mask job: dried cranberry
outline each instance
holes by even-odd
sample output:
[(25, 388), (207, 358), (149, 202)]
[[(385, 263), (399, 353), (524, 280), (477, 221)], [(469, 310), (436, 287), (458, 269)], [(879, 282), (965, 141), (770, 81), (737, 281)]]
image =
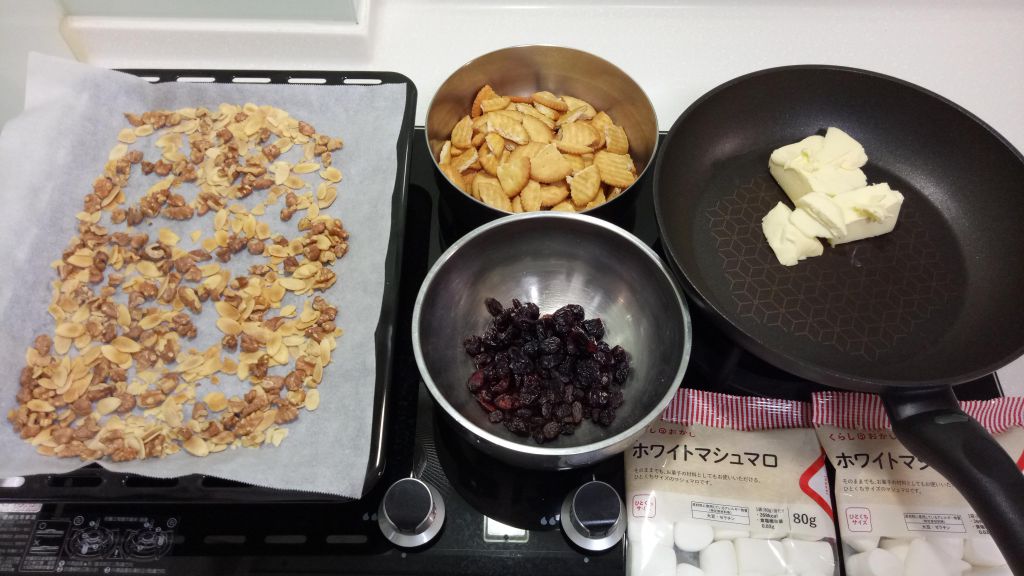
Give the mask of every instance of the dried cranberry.
[(485, 299), (485, 305), (488, 311), (492, 316), (496, 317), (502, 314), (504, 309), (501, 303), (493, 297), (488, 297), (490, 298)]
[(470, 377), (467, 381), (467, 386), (470, 391), (474, 393), (478, 392), (483, 386), (484, 382), (483, 370), (476, 370)]
[(524, 354), (528, 357), (533, 358), (537, 357), (540, 351), (540, 345), (535, 341), (531, 340), (523, 344), (522, 350)]
[(583, 417), (583, 407), (580, 401), (574, 401), (571, 406), (572, 418), (574, 423), (578, 424), (582, 421)]
[(566, 305), (550, 315), (541, 315), (536, 304), (513, 299), (508, 309), (492, 297), (484, 302), (492, 318), (481, 336), (471, 335), (462, 344), (478, 369), (467, 382), (467, 386), (487, 412), (490, 422), (502, 423), (515, 434), (533, 437), (536, 442), (550, 441), (562, 434), (572, 434), (583, 419), (589, 419), (602, 426), (609, 426), (615, 418), (615, 409), (622, 405), (624, 398), (620, 385), (629, 375), (628, 354), (619, 346), (612, 348), (603, 340), (606, 330), (604, 322), (598, 318), (587, 320), (582, 307), (575, 304)]
[(618, 365), (615, 371), (614, 378), (617, 383), (622, 384), (626, 382), (629, 372), (629, 367), (627, 363), (623, 363)]
[(529, 432), (525, 422), (522, 418), (514, 417), (510, 420), (506, 420), (506, 425), (509, 430), (515, 434), (526, 436)]
[(533, 367), (532, 363), (527, 359), (522, 359), (511, 362), (510, 367), (513, 374), (525, 375), (526, 374), (533, 371)]
[(583, 328), (587, 334), (596, 340), (599, 340), (603, 338), (605, 333), (605, 329), (603, 321), (599, 318), (597, 318), (583, 321)]
[(488, 412), (493, 412), (496, 408), (492, 403), (485, 398), (483, 393), (479, 393), (476, 397), (479, 404)]
[(627, 361), (627, 355), (625, 351), (622, 347), (617, 345), (611, 349), (612, 354), (614, 359), (617, 363)]
[(502, 377), (496, 382), (492, 384), (489, 388), (490, 393), (495, 396), (505, 393), (509, 388), (511, 383), (508, 377)]
[(550, 441), (558, 437), (561, 432), (561, 427), (559, 423), (551, 421), (544, 425), (543, 430), (543, 434), (545, 439)]
[(555, 409), (555, 417), (560, 421), (566, 421), (567, 417), (571, 421), (572, 410), (569, 404), (561, 403)]
[(562, 360), (561, 354), (545, 354), (540, 357), (540, 367), (549, 369), (554, 368), (560, 364)]
[(541, 353), (549, 355), (558, 354), (563, 351), (563, 344), (561, 339), (555, 336), (552, 336), (541, 341), (539, 348)]
[(467, 354), (474, 356), (483, 352), (483, 342), (480, 337), (474, 335), (467, 338), (464, 342), (464, 347)]
[(494, 399), (494, 405), (500, 410), (512, 410), (516, 408), (516, 401), (514, 397), (507, 394), (503, 394)]

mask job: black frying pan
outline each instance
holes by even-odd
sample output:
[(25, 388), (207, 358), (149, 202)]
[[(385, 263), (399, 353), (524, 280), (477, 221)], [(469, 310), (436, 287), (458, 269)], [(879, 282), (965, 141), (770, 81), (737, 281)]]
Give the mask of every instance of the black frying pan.
[[(1024, 158), (995, 131), (955, 104), (912, 84), (871, 72), (840, 67), (800, 66), (766, 70), (737, 78), (709, 92), (684, 112), (669, 132), (658, 159), (654, 177), (655, 203), (662, 240), (672, 263), (695, 302), (743, 346), (777, 367), (825, 385), (882, 394), (897, 435), (908, 448), (949, 479), (966, 497), (996, 539), (1015, 574), (1024, 574), (1024, 477), (995, 441), (959, 408), (950, 387), (995, 371), (1024, 352)], [(895, 231), (885, 236), (825, 249), (825, 254), (786, 268), (777, 262), (763, 235), (760, 220), (779, 200), (788, 200), (766, 169), (771, 150), (838, 126), (863, 144), (870, 159), (864, 170), (870, 182), (886, 181), (906, 196)]]

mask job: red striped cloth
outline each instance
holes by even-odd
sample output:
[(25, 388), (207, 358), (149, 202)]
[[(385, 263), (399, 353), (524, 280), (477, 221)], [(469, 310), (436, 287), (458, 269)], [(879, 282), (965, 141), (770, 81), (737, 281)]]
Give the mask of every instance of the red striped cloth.
[(726, 428), (741, 431), (747, 431), (809, 427), (811, 412), (809, 404), (803, 402), (770, 398), (734, 396), (698, 390), (680, 389), (669, 405), (663, 412), (661, 418), (667, 421), (686, 424), (700, 424), (711, 427)]
[[(880, 397), (872, 394), (836, 392), (813, 393), (812, 400), (813, 415), (812, 420), (814, 426), (828, 425), (846, 429), (867, 430), (889, 429), (891, 426)], [(1013, 427), (1024, 426), (1024, 397), (1005, 397), (991, 400), (961, 402), (961, 408), (965, 413), (974, 418), (990, 433), (999, 434)]]

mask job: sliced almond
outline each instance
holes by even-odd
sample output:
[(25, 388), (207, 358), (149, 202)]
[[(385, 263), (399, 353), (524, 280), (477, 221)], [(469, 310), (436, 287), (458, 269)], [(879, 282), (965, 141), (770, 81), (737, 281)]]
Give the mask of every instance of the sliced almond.
[(142, 350), (142, 346), (137, 342), (125, 336), (116, 336), (110, 343), (119, 351), (127, 353), (135, 353)]
[(227, 406), (227, 398), (223, 392), (217, 391), (206, 394), (203, 399), (203, 402), (207, 405), (208, 409), (214, 412), (219, 412), (224, 410)]
[(216, 322), (217, 328), (226, 335), (236, 335), (242, 332), (242, 328), (238, 321), (232, 318), (224, 316), (220, 316)]
[(320, 172), (320, 176), (325, 180), (336, 183), (342, 181), (342, 174), (338, 168), (331, 166)]
[(289, 277), (278, 278), (278, 284), (287, 290), (297, 292), (306, 289), (307, 283), (301, 279)]
[(40, 399), (33, 399), (26, 402), (26, 407), (30, 410), (34, 412), (51, 412), (55, 411), (54, 406), (48, 402)]
[(85, 325), (74, 323), (62, 323), (57, 326), (55, 330), (56, 336), (72, 339), (79, 337), (85, 332)]
[(182, 445), (188, 453), (192, 454), (193, 456), (202, 457), (208, 456), (210, 452), (209, 447), (204, 439), (198, 435), (193, 434), (189, 439), (182, 443)]
[(304, 407), (309, 411), (313, 411), (317, 409), (320, 403), (320, 395), (319, 390), (315, 389), (307, 391), (306, 396), (304, 403)]
[(115, 411), (121, 404), (121, 400), (115, 397), (108, 397), (102, 399), (96, 403), (95, 408), (98, 413), (103, 416), (107, 415)]

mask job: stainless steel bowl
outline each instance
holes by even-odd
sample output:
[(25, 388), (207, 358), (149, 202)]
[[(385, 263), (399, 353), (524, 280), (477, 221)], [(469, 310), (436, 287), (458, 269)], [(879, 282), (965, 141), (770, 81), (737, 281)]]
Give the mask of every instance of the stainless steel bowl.
[[(587, 465), (620, 452), (631, 444), (669, 403), (685, 373), (690, 354), (691, 326), (687, 306), (672, 276), (658, 256), (639, 239), (614, 225), (592, 217), (554, 212), (538, 212), (508, 216), (475, 229), (447, 250), (428, 273), (417, 298), (412, 319), (412, 338), (417, 365), (435, 401), (464, 437), (484, 451), (513, 465), (545, 469), (563, 469)], [(469, 335), (482, 333), (490, 319), (483, 301), (492, 296), (507, 304), (513, 298), (537, 303), (544, 314), (570, 303), (582, 304), (588, 317), (601, 317), (606, 323), (606, 342), (622, 345), (631, 355), (632, 372), (624, 387), (625, 403), (619, 408), (615, 422), (606, 429), (586, 420), (573, 434), (542, 445), (529, 438), (516, 436), (500, 424), (491, 424), (465, 385), (474, 368), (461, 343)]]
[[(474, 98), (482, 86), (489, 84), (501, 95), (528, 95), (541, 90), (573, 96), (588, 101), (597, 109), (605, 111), (625, 130), (630, 143), (630, 152), (638, 171), (638, 181), (654, 161), (658, 138), (658, 124), (653, 105), (647, 95), (633, 79), (615, 65), (595, 55), (575, 49), (542, 45), (527, 45), (502, 49), (481, 56), (467, 63), (453, 73), (437, 90), (427, 110), (425, 133), (435, 166), (441, 147), (458, 121), (469, 112)], [(458, 190), (437, 168), (436, 173), (439, 181), (443, 182), (442, 194), (452, 200), (455, 217), (467, 230), (481, 223), (503, 216), (506, 212), (491, 207)], [(624, 210), (635, 198), (635, 184), (614, 200), (587, 211), (603, 218), (613, 216), (617, 210)]]

